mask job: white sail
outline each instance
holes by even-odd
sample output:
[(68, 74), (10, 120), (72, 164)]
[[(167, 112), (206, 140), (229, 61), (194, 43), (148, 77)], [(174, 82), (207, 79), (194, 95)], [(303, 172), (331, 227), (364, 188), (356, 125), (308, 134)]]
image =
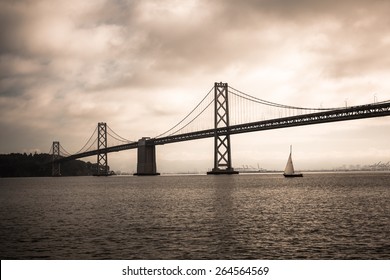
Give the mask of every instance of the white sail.
[(284, 174), (290, 175), (294, 174), (294, 169), (293, 165), (291, 151), (285, 168)]
[(303, 177), (302, 173), (295, 173), (293, 164), (292, 159), (292, 146), (290, 146), (290, 152), (287, 163), (285, 168), (284, 175), (286, 177)]

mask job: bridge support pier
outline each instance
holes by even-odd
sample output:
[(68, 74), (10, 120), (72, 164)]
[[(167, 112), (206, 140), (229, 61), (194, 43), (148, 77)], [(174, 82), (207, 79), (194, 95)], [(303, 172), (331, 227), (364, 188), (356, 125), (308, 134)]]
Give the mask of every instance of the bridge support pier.
[[(215, 83), (214, 90), (214, 117), (215, 124), (214, 126), (215, 130), (214, 135), (214, 167), (211, 172), (207, 172), (208, 175), (234, 174), (238, 174), (239, 172), (234, 170), (232, 166), (231, 153), (230, 143), (229, 120), (228, 90), (228, 83)], [(223, 128), (226, 127), (226, 131), (222, 132), (218, 132), (218, 128)]]
[(155, 145), (147, 142), (148, 139), (151, 139), (148, 137), (144, 137), (138, 141), (137, 158), (137, 173), (133, 174), (136, 176), (152, 176), (159, 175), (161, 174), (157, 172), (156, 163)]
[(61, 176), (60, 162), (57, 161), (60, 159), (60, 145), (59, 141), (54, 141), (52, 145), (52, 176), (55, 177)]

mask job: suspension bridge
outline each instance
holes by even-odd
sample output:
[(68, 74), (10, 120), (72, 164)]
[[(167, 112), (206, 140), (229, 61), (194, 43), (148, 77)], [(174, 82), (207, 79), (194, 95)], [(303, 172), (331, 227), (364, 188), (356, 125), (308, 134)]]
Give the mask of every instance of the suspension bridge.
[(215, 84), (200, 102), (179, 122), (168, 130), (154, 137), (143, 137), (137, 141), (131, 141), (119, 135), (103, 122), (99, 123), (87, 142), (78, 152), (71, 154), (65, 150), (59, 141), (54, 141), (51, 148), (52, 160), (52, 176), (60, 176), (60, 162), (97, 155), (97, 166), (96, 175), (103, 176), (109, 175), (108, 158), (109, 153), (132, 149), (137, 149), (137, 172), (133, 175), (158, 175), (156, 164), (156, 146), (178, 142), (214, 137), (214, 166), (208, 174), (237, 174), (232, 165), (230, 136), (236, 134), (298, 126), (388, 116), (390, 115), (390, 101), (378, 102), (357, 106), (333, 108), (308, 108), (285, 105), (264, 100), (245, 93), (230, 86), (226, 83), (219, 82)]

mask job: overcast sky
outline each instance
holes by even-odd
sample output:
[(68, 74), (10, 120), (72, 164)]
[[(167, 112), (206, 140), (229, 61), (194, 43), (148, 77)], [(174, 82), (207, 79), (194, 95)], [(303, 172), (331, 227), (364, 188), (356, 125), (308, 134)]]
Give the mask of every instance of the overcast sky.
[[(256, 97), (283, 104), (310, 107), (334, 107), (364, 104), (390, 99), (390, 1), (370, 0), (334, 0), (322, 1), (300, 0), (181, 1), (69, 0), (1, 0), (0, 6), (0, 153), (23, 152), (49, 152), (53, 140), (58, 140), (70, 152), (77, 152), (90, 136), (99, 122), (104, 121), (116, 132), (126, 138), (136, 140), (144, 136), (155, 136), (170, 128), (193, 108), (216, 82), (222, 81)], [(272, 169), (283, 169), (288, 155), (290, 143), (294, 145), (294, 159), (296, 168), (328, 168), (346, 164), (360, 164), (390, 161), (390, 117), (292, 128), (232, 136), (233, 166), (252, 165)], [(160, 172), (183, 171), (205, 171), (213, 165), (213, 138), (157, 147), (158, 168)], [(109, 164), (113, 170), (134, 171), (136, 167), (136, 150), (109, 154)]]

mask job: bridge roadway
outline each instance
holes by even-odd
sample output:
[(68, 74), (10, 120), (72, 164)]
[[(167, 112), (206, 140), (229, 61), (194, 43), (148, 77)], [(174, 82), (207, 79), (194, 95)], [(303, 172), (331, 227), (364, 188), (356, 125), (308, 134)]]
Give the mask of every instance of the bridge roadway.
[[(388, 116), (390, 115), (390, 102), (385, 102), (381, 103), (370, 104), (358, 106), (348, 107), (342, 109), (332, 110), (281, 118), (261, 121), (229, 126), (215, 129), (211, 129), (157, 138), (147, 139), (147, 143), (157, 145), (161, 145), (178, 142), (200, 139), (214, 137), (215, 133), (222, 134), (230, 133), (231, 135), (265, 130), (275, 129), (298, 126), (317, 124), (342, 121)], [(99, 153), (107, 153), (116, 152), (124, 150), (135, 149), (138, 147), (138, 142), (133, 142), (131, 143), (109, 147), (103, 149), (90, 151), (72, 155), (58, 160), (61, 162), (96, 155)]]

